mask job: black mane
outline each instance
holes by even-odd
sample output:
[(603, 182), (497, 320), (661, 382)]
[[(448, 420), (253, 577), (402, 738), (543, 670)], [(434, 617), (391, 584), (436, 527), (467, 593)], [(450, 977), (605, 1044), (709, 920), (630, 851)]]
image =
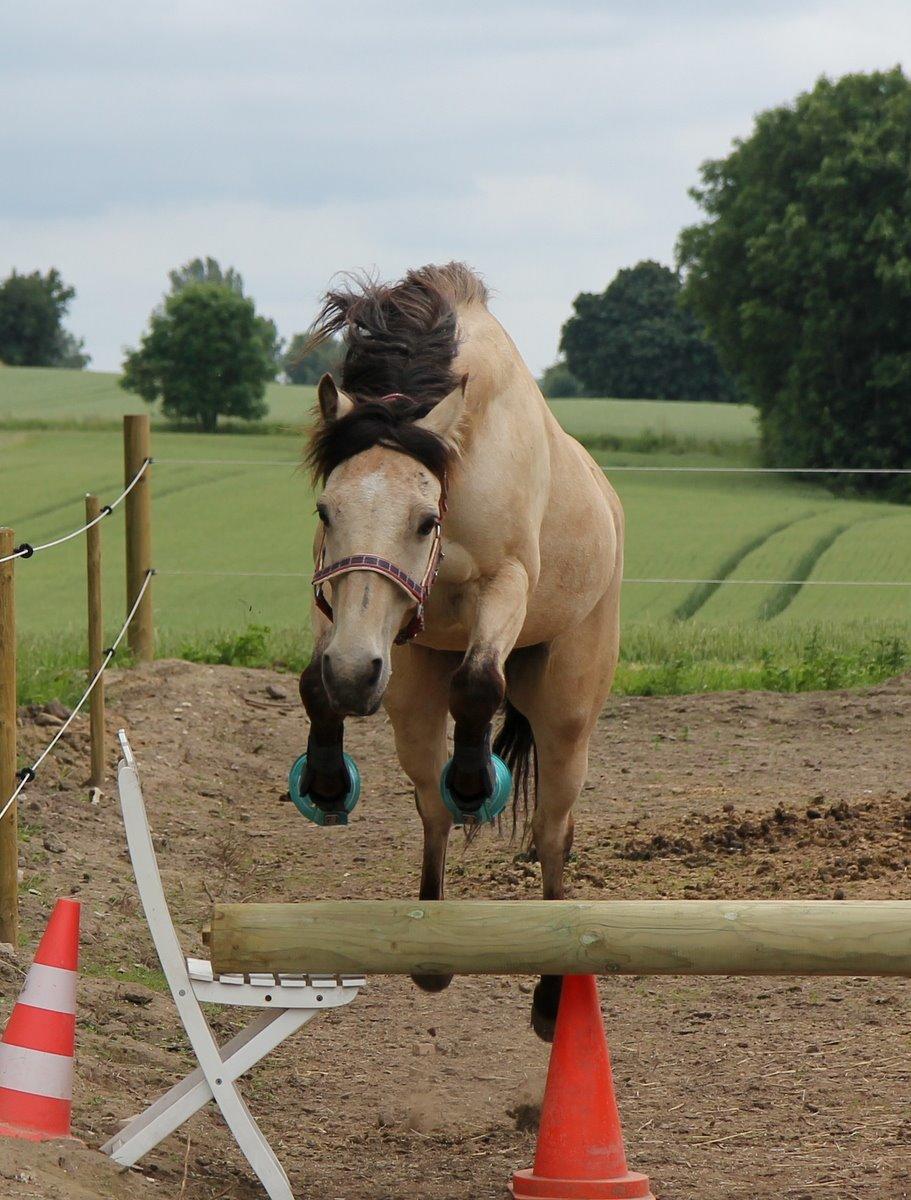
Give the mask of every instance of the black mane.
[(341, 388), (357, 400), (376, 400), (393, 393), (405, 394), (423, 402), (440, 400), (457, 385), (452, 365), (458, 350), (455, 299), (444, 268), (411, 272), (403, 281), (390, 285), (367, 279), (352, 282), (349, 287), (328, 292), (308, 343), (312, 346), (341, 331), (344, 335), (346, 351), (342, 369)]
[(307, 350), (342, 331), (347, 348), (341, 374), (341, 388), (355, 403), (354, 411), (327, 426), (320, 425), (312, 435), (307, 460), (315, 476), (323, 480), (343, 461), (375, 445), (383, 445), (414, 457), (442, 480), (453, 452), (439, 437), (413, 424), (460, 383), (452, 365), (458, 353), (457, 306), (461, 304), (487, 304), (487, 291), (479, 277), (464, 264), (454, 263), (439, 267), (429, 266), (409, 272), (401, 282), (386, 285), (370, 279), (354, 280), (349, 287), (328, 292), (312, 330)]
[(383, 446), (415, 458), (444, 484), (454, 452), (450, 446), (434, 433), (414, 423), (432, 409), (433, 403), (420, 403), (403, 396), (386, 401), (364, 401), (359, 403), (346, 415), (332, 422), (319, 424), (312, 434), (306, 460), (315, 477), (324, 483), (333, 470), (343, 462), (374, 446)]

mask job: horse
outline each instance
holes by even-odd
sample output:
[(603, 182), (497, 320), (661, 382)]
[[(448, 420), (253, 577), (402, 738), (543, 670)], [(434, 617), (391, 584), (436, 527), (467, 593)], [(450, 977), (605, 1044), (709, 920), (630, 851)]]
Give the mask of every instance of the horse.
[[(448, 838), (455, 823), (472, 829), (499, 816), (513, 783), (513, 830), (522, 810), (541, 869), (544, 899), (564, 897), (564, 865), (573, 843), (573, 807), (586, 778), (590, 737), (612, 684), (618, 656), (624, 522), (621, 503), (601, 468), (555, 419), (514, 343), (489, 309), (485, 283), (463, 263), (412, 269), (396, 284), (354, 279), (327, 294), (311, 334), (313, 346), (341, 332), (346, 347), (338, 384), (330, 373), (322, 376), (307, 458), (319, 496), (314, 558), (313, 656), (300, 678), (300, 695), (310, 721), (307, 750), (292, 773), (292, 800), (320, 824), (345, 823), (361, 787), (357, 768), (344, 750), (345, 716), (374, 714), (382, 703), (392, 724), (399, 763), (413, 784), (423, 831), (420, 900), (442, 899)], [(544, 1041), (553, 1037), (562, 979), (544, 975), (533, 990), (532, 1027)], [(452, 976), (415, 975), (424, 990), (442, 990)], [(448, 715), (454, 719), (452, 756), (447, 751)], [(502, 710), (502, 726), (493, 740), (493, 721)]]

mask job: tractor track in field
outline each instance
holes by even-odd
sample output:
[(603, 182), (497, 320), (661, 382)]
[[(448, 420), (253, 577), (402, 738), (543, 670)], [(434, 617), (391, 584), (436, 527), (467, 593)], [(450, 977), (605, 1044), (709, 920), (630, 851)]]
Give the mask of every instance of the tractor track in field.
[(860, 517), (847, 524), (839, 524), (833, 529), (820, 536), (817, 540), (797, 561), (794, 566), (786, 569), (787, 578), (796, 582), (780, 585), (761, 607), (758, 616), (761, 621), (771, 620), (787, 611), (790, 606), (801, 592), (803, 583), (810, 579), (813, 572), (826, 553), (833, 547), (844, 534), (855, 529), (859, 525), (868, 524), (890, 519), (891, 514), (882, 516)]
[[(217, 483), (236, 478), (256, 467), (247, 466), (231, 471), (222, 471), (208, 479), (200, 478), (162, 486), (156, 480), (153, 489), (153, 504), (164, 499), (198, 488), (205, 488)], [(71, 499), (18, 516), (10, 522), (14, 527), (19, 528), (29, 523), (64, 511), (74, 507), (75, 502)], [(103, 483), (96, 493), (103, 499), (107, 494), (120, 494), (116, 490), (123, 487), (121, 483)], [(61, 530), (47, 536), (54, 537), (68, 530)]]
[(745, 558), (762, 546), (777, 534), (814, 515), (811, 511), (782, 522), (777, 523), (739, 546), (722, 560), (719, 566), (711, 572), (713, 579), (720, 581), (697, 585), (672, 613), (675, 620), (689, 620), (700, 610), (731, 575)]
[[(598, 723), (568, 871), (568, 896), (580, 898), (911, 898), (911, 680), (910, 676), (862, 691), (796, 695), (755, 693), (611, 699)], [(660, 1200), (846, 1200), (911, 1200), (911, 1022), (907, 980), (622, 978), (601, 981), (601, 994), (631, 1166), (647, 1172)], [(312, 1022), (244, 1082), (245, 1096), (290, 1174), (295, 1194), (368, 1200), (501, 1200), (512, 1169), (530, 1164), (548, 1050), (528, 1030), (531, 979), (463, 978), (439, 995), (420, 994), (406, 979), (374, 978), (350, 1009)], [(382, 716), (349, 723), (348, 746), (364, 774), (364, 797), (347, 830), (316, 829), (281, 800), (287, 768), (307, 738), (293, 677), (282, 673), (170, 661), (112, 674), (109, 685), (109, 768), (114, 769), (116, 727), (126, 725), (138, 757), (166, 889), (186, 952), (197, 953), (212, 900), (415, 896), (421, 840), (410, 787), (395, 761), (390, 728)], [(78, 719), (21, 804), (24, 935), (31, 950), (57, 895), (83, 899), (83, 970), (79, 994), (73, 1143), (38, 1146), (0, 1139), (0, 1194), (6, 1200), (257, 1200), (261, 1196), (219, 1119), (202, 1114), (124, 1176), (96, 1151), (120, 1119), (136, 1112), (190, 1068), (184, 1038), (160, 977), (132, 880), (111, 778), (96, 805), (86, 795), (87, 726)], [(448, 870), (450, 896), (516, 899), (540, 895), (540, 869), (508, 838), (487, 830), (469, 846), (454, 837)], [(23, 762), (50, 738), (40, 711), (22, 711), (19, 736)], [(27, 963), (0, 954), (0, 1020), (6, 1017)], [(224, 1010), (210, 1013), (219, 1038), (230, 1036), (240, 1020)]]
[(770, 620), (786, 611), (801, 590), (803, 581), (808, 580), (816, 565), (823, 555), (851, 525), (840, 524), (820, 536), (814, 543), (797, 561), (794, 565), (786, 568), (785, 573), (788, 579), (795, 581), (779, 585), (761, 606), (758, 615), (759, 620)]

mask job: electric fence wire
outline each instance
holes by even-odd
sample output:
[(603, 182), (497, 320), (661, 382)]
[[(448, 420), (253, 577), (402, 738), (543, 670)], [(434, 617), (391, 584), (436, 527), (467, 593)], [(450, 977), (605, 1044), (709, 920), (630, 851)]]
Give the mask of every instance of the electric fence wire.
[(113, 643), (104, 653), (104, 657), (101, 665), (93, 677), (81, 698), (72, 710), (69, 716), (33, 764), (19, 771), (19, 784), (0, 810), (0, 822), (30, 781), (34, 779), (40, 766), (51, 753), (79, 713), (113, 658), (135, 615), (154, 574), (155, 570), (148, 570), (133, 605)]
[[(762, 474), (831, 475), (911, 475), (911, 468), (854, 468), (711, 466), (613, 465), (602, 465), (603, 472), (680, 473)], [(217, 459), (212, 458), (155, 458), (156, 465), (178, 466), (183, 465), (235, 466), (302, 467), (300, 460)]]
[(19, 558), (27, 559), (40, 552), (57, 546), (76, 538), (112, 514), (135, 487), (153, 461), (151, 458), (147, 458), (125, 488), (114, 501), (103, 506), (98, 516), (75, 530), (60, 537), (42, 544), (32, 545), (25, 541), (10, 554), (0, 559), (0, 564)]

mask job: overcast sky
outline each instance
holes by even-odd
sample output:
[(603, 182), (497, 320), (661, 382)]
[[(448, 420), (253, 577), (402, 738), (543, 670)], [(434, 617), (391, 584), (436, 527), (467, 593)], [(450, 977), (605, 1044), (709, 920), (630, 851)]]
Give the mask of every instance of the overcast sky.
[(85, 338), (96, 369), (119, 368), (124, 345), (135, 345), (174, 265), (208, 253), (241, 270), (248, 291), (286, 337), (307, 326), (334, 271), (366, 267), (390, 278), (422, 262), (464, 259), (482, 272), (495, 294), (494, 307), (536, 372), (555, 357), (560, 327), (578, 290), (601, 290), (617, 270), (647, 256), (670, 264), (678, 231), (698, 214), (687, 194), (703, 159), (725, 155), (733, 138), (749, 133), (754, 112), (790, 100), (822, 75), (894, 66), (911, 45), (911, 4), (906, 0), (827, 1), (641, 0), (637, 3), (577, 0), (489, 0), (311, 3), (304, 0), (149, 0), (143, 5), (107, 0), (33, 0), (0, 8), (0, 274), (56, 266), (79, 291), (67, 324)]

